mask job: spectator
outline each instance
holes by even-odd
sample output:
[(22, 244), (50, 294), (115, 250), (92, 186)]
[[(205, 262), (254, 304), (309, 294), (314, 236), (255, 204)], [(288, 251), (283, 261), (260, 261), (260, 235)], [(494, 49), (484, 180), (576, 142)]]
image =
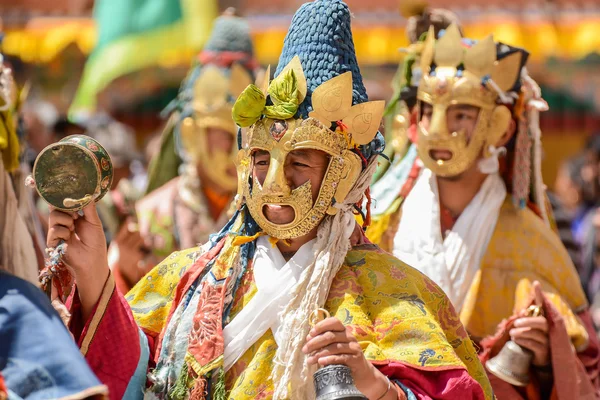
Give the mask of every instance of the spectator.
[(571, 217), (555, 193), (548, 191), (547, 193), (552, 209), (556, 226), (560, 239), (567, 250), (571, 259), (581, 276), (581, 245), (575, 241), (571, 228)]
[(0, 398), (19, 399), (108, 399), (108, 389), (100, 383), (90, 369), (59, 316), (41, 291), (33, 285), (0, 269)]
[(581, 177), (581, 173), (584, 162), (584, 158), (580, 155), (568, 159), (562, 163), (558, 171), (554, 186), (556, 195), (567, 213), (573, 218), (582, 203), (582, 191), (583, 182)]
[(49, 102), (38, 100), (34, 100), (25, 104), (23, 108), (23, 121), (25, 129), (25, 138), (28, 145), (25, 156), (27, 162), (33, 167), (33, 163), (37, 154), (47, 146), (55, 141), (52, 129), (59, 117), (56, 108)]

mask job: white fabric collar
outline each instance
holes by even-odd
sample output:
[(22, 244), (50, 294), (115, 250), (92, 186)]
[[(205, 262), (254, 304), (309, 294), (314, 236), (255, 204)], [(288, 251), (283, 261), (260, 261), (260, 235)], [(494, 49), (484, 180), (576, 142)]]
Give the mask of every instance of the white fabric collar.
[(443, 240), (440, 223), (440, 210), (436, 176), (428, 169), (424, 169), (402, 207), (402, 216), (398, 231), (394, 239), (393, 255), (422, 272), (437, 283), (446, 293), (458, 312), (460, 312), (471, 284), (480, 266), (481, 260), (486, 251), (497, 221), (500, 209), (506, 197), (507, 193), (503, 180), (497, 173), (489, 174), (480, 190), (457, 220), (452, 229)]
[(253, 263), (254, 278), (257, 288), (257, 292), (250, 301), (223, 330), (224, 340), (224, 365), (225, 371), (229, 370), (250, 347), (270, 328), (273, 332), (276, 342), (280, 346), (281, 336), (279, 330), (282, 320), (279, 314), (289, 302), (292, 293), (299, 280), (301, 273), (314, 257), (313, 250), (316, 238), (301, 246), (291, 259), (287, 263), (278, 248), (270, 244), (266, 237), (258, 237)]

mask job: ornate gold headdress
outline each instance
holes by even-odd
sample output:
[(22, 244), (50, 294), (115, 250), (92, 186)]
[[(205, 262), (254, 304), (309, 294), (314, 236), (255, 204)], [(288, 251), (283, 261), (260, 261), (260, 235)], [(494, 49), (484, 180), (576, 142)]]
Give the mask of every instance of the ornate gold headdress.
[[(400, 5), (400, 13), (406, 20), (406, 34), (410, 43), (408, 47), (399, 49), (403, 55), (402, 60), (392, 81), (392, 87), (394, 93), (386, 108), (386, 142), (391, 145), (387, 152), (392, 158), (403, 156), (407, 150), (409, 142), (408, 131), (410, 126), (411, 114), (417, 99), (417, 88), (421, 75), (420, 58), (430, 26), (434, 28), (435, 35), (448, 28), (451, 24), (456, 23), (460, 30), (458, 18), (453, 12), (442, 8), (431, 8), (426, 0), (401, 0)], [(384, 163), (381, 172), (388, 168)]]
[[(417, 93), (418, 100), (431, 104), (433, 109), (430, 126), (426, 129), (419, 123), (419, 155), (424, 164), (436, 174), (442, 176), (455, 176), (466, 170), (479, 156), (483, 149), (485, 157), (490, 146), (495, 145), (505, 132), (511, 117), (511, 111), (502, 104), (510, 104), (514, 99), (506, 93), (514, 87), (520, 76), (524, 54), (517, 51), (501, 59), (497, 59), (497, 46), (491, 36), (469, 47), (465, 45), (456, 25), (451, 25), (442, 37), (436, 41), (431, 27), (421, 54), (421, 68), (423, 73)], [(463, 104), (478, 107), (480, 111), (476, 128), (470, 138), (465, 137), (465, 132), (449, 132), (446, 125), (446, 112), (449, 106)], [(434, 160), (429, 153), (434, 149), (451, 151), (452, 157), (448, 160)]]
[[(307, 83), (299, 57), (295, 56), (271, 83), (266, 78), (262, 90), (254, 85), (249, 85), (239, 98), (233, 109), (233, 117), (237, 124), (243, 127), (249, 126), (248, 143), (238, 153), (238, 196), (239, 206), (245, 200), (254, 219), (266, 233), (279, 239), (287, 239), (305, 235), (318, 225), (325, 214), (335, 215), (337, 211), (335, 204), (343, 201), (360, 174), (363, 164), (359, 155), (354, 151), (358, 146), (370, 143), (377, 133), (384, 109), (384, 101), (365, 102), (352, 106), (353, 92), (352, 72), (345, 72), (322, 83), (312, 93), (312, 110), (306, 119), (294, 118), (299, 106), (307, 95)], [(283, 166), (288, 153), (302, 149), (315, 149), (327, 153), (331, 158), (316, 201), (313, 202), (310, 181), (292, 190), (287, 183)], [(267, 204), (287, 205), (294, 209), (295, 217), (291, 223), (283, 225), (273, 224), (263, 215), (263, 207)], [(271, 160), (268, 173), (263, 183), (249, 181), (252, 171), (252, 153), (257, 150), (269, 151)], [(273, 105), (266, 105), (268, 96)]]
[[(429, 33), (423, 49), (420, 62), (423, 73), (422, 85), (419, 90), (419, 99), (426, 101), (436, 99), (440, 99), (445, 96), (453, 104), (470, 104), (483, 108), (493, 108), (496, 104), (497, 100), (513, 87), (520, 74), (522, 59), (522, 54), (517, 52), (497, 61), (497, 48), (492, 35), (474, 44), (471, 48), (466, 48), (457, 26), (452, 24), (441, 38), (436, 41), (433, 34)], [(432, 65), (436, 66), (432, 75)], [(434, 30), (430, 26), (430, 33)]]

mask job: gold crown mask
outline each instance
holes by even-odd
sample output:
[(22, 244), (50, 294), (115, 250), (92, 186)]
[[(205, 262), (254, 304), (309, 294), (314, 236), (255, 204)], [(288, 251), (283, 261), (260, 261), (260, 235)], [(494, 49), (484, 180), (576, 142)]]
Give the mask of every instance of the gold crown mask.
[[(297, 55), (270, 84), (268, 69), (262, 90), (254, 85), (249, 85), (238, 99), (233, 109), (234, 120), (242, 127), (250, 126), (247, 141), (238, 152), (237, 166), (238, 172), (238, 208), (245, 201), (253, 218), (266, 233), (277, 239), (290, 239), (305, 235), (317, 226), (326, 214), (333, 215), (337, 213), (336, 203), (342, 203), (362, 171), (362, 160), (353, 150), (356, 146), (370, 143), (377, 133), (384, 109), (384, 101), (366, 102), (352, 106), (352, 72), (346, 72), (323, 83), (312, 92), (312, 112), (304, 119), (294, 117), (307, 92), (307, 81)], [(310, 180), (293, 190), (286, 179), (284, 168), (286, 158), (290, 152), (302, 149), (320, 150), (329, 156), (329, 163), (320, 187), (317, 199), (313, 201)], [(265, 217), (262, 209), (268, 204), (290, 206), (295, 212), (294, 220), (287, 224), (274, 224)], [(251, 177), (253, 169), (253, 153), (258, 150), (269, 151), (270, 159), (267, 175), (262, 183)], [(267, 94), (273, 104), (267, 106)], [(334, 124), (338, 127), (334, 130), (329, 128)]]
[[(432, 105), (433, 111), (427, 130), (419, 120), (418, 129), (418, 153), (425, 166), (440, 176), (456, 176), (468, 169), (480, 156), (483, 150), (484, 156), (489, 156), (488, 149), (499, 141), (505, 133), (511, 118), (511, 112), (507, 107), (498, 103), (499, 98), (505, 99), (505, 92), (512, 88), (520, 75), (522, 55), (519, 51), (497, 61), (496, 45), (491, 35), (467, 49), (463, 44), (460, 33), (456, 25), (451, 25), (437, 42), (431, 26), (421, 53), (421, 69), (423, 73), (418, 90), (418, 112), (421, 116), (422, 101)], [(474, 106), (479, 109), (478, 120), (472, 133), (469, 138), (464, 131), (450, 132), (446, 123), (446, 114), (449, 107), (458, 104)], [(436, 160), (429, 153), (434, 150), (448, 150), (451, 154), (450, 160)]]
[[(186, 153), (192, 162), (200, 163), (208, 177), (223, 188), (232, 191), (237, 188), (237, 179), (228, 174), (227, 170), (234, 165), (236, 151), (235, 140), (237, 133), (237, 128), (231, 115), (234, 100), (252, 80), (250, 75), (240, 64), (233, 64), (228, 77), (220, 68), (213, 66), (205, 66), (193, 86), (193, 98), (192, 102), (193, 116), (185, 118), (181, 124), (181, 141)], [(211, 128), (219, 128), (231, 134), (234, 139), (231, 150), (227, 152), (220, 150), (209, 151), (207, 130)]]

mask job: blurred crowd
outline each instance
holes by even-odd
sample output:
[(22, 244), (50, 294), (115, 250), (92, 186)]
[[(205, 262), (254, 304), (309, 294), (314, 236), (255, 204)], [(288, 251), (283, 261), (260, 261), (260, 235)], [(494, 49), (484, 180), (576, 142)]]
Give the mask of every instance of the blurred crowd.
[(578, 271), (584, 290), (591, 305), (592, 315), (596, 328), (600, 327), (600, 156), (600, 135), (596, 134), (589, 138), (582, 149), (575, 155), (563, 161), (559, 169), (553, 192), (548, 192), (554, 213), (559, 234), (573, 261)]

